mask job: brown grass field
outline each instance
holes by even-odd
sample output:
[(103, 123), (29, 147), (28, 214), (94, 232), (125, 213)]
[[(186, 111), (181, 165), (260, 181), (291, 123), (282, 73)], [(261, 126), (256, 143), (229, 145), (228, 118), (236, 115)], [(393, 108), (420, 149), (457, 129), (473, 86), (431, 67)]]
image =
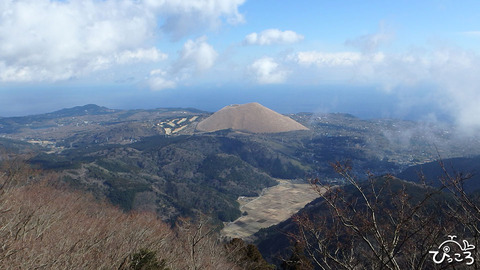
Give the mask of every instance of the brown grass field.
[(279, 183), (278, 185), (264, 190), (260, 196), (252, 198), (246, 197), (240, 197), (238, 200), (241, 206), (240, 209), (242, 213), (246, 211), (248, 214), (239, 218), (233, 222), (226, 224), (222, 232), (223, 236), (229, 238), (241, 238), (245, 240), (253, 240), (252, 235), (260, 229), (268, 227), (279, 223), (287, 219), (310, 202), (319, 196), (312, 188), (310, 184), (304, 183), (293, 182), (289, 180), (281, 180), (277, 179)]

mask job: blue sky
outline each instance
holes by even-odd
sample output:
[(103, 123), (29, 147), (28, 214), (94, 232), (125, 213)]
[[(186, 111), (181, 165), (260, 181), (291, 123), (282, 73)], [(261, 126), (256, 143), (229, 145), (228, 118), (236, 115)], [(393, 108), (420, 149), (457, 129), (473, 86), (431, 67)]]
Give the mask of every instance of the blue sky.
[(390, 117), (423, 120), (449, 119), (461, 127), (480, 128), (480, 27), (480, 1), (390, 1), (186, 0), (64, 0), (0, 0), (0, 116), (26, 115), (91, 103), (117, 108), (193, 107), (213, 111), (231, 103), (258, 101), (280, 112), (348, 112), (365, 118)]

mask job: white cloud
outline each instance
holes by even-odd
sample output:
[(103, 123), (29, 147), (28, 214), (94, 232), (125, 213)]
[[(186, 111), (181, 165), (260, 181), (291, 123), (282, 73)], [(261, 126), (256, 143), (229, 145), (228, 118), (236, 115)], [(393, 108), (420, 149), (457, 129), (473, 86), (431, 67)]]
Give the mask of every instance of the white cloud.
[(90, 0), (63, 2), (40, 0), (30, 1), (9, 1), (3, 5), (4, 11), (0, 15), (0, 66), (0, 78), (4, 81), (54, 81), (87, 74), (93, 71), (106, 68), (115, 62), (115, 56), (120, 56), (120, 61), (125, 62), (129, 57), (127, 52), (132, 52), (131, 58), (146, 52), (154, 52), (142, 47), (152, 39), (150, 35), (155, 27), (152, 17), (144, 12), (141, 7), (133, 2), (94, 1)]
[(244, 43), (251, 45), (263, 45), (280, 44), (284, 44), (295, 43), (303, 40), (304, 36), (289, 30), (283, 31), (276, 29), (267, 29), (258, 34), (254, 32), (246, 36)]
[[(472, 133), (480, 131), (480, 83), (480, 55), (476, 53), (462, 50), (457, 48), (443, 48), (417, 49), (402, 53), (367, 52), (363, 53), (355, 52), (328, 52), (314, 51), (298, 52), (289, 56), (287, 60), (291, 61), (290, 67), (296, 70), (297, 75), (305, 77), (305, 73), (309, 73), (311, 82), (320, 80), (328, 82), (336, 81), (367, 85), (375, 85), (392, 94), (401, 95), (404, 103), (402, 106), (418, 106), (419, 102), (430, 102), (437, 105), (446, 113), (454, 118), (457, 124), (463, 131)], [(428, 100), (415, 100), (421, 98), (412, 91), (426, 85), (435, 90), (421, 90), (425, 91), (431, 91), (427, 96)]]
[(178, 58), (172, 66), (166, 71), (159, 69), (151, 70), (148, 82), (150, 89), (156, 91), (166, 89), (177, 88), (178, 83), (186, 81), (194, 75), (198, 75), (203, 73), (210, 69), (215, 63), (218, 54), (211, 45), (207, 43), (207, 37), (201, 37), (195, 40), (187, 40), (184, 44), (181, 51), (179, 53)]
[(361, 50), (364, 53), (372, 53), (377, 51), (380, 47), (380, 46), (388, 43), (392, 41), (394, 36), (393, 32), (388, 30), (384, 23), (380, 21), (379, 29), (376, 33), (363, 35), (353, 39), (348, 39), (344, 44), (349, 45)]
[(196, 73), (200, 73), (204, 72), (209, 69), (213, 66), (218, 56), (218, 54), (211, 45), (207, 43), (206, 37), (200, 37), (194, 41), (189, 39), (184, 45), (181, 51), (180, 50), (179, 58), (175, 64), (173, 72), (176, 73), (183, 72)]
[(114, 56), (115, 62), (119, 64), (125, 64), (141, 62), (156, 62), (166, 60), (168, 57), (168, 55), (160, 52), (157, 48), (153, 47), (149, 49), (138, 49), (134, 51), (130, 50), (123, 51), (119, 53)]
[(357, 83), (369, 83), (373, 78), (373, 81), (378, 81), (376, 77), (377, 67), (383, 65), (387, 57), (381, 52), (366, 55), (361, 53), (348, 51), (344, 52), (331, 52), (309, 51), (305, 51), (303, 52), (299, 52), (289, 56), (287, 59), (297, 64), (302, 68), (306, 68), (307, 74), (309, 69), (315, 81), (322, 80), (333, 82), (336, 81), (342, 82), (350, 81), (354, 81)]
[(288, 57), (289, 60), (304, 68), (316, 77), (323, 76), (326, 80), (333, 81), (342, 81), (360, 84), (373, 84), (382, 85), (384, 89), (388, 91), (400, 85), (411, 85), (416, 84), (425, 78), (428, 68), (425, 66), (428, 61), (422, 53), (411, 52), (404, 54), (387, 54), (383, 52), (367, 53), (363, 53), (350, 51), (338, 52), (306, 51), (302, 51), (293, 54)]
[[(142, 62), (156, 62), (165, 60), (168, 56), (152, 45), (157, 44), (163, 33), (178, 38), (194, 31), (217, 27), (224, 21), (236, 24), (244, 19), (237, 9), (245, 0), (189, 0), (185, 1), (169, 0), (160, 1), (116, 0), (78, 0), (62, 1), (40, 0), (5, 0), (0, 2), (0, 80), (6, 82), (51, 81), (63, 80), (88, 75), (96, 71), (111, 68), (117, 65), (125, 65)], [(197, 69), (203, 69), (211, 65), (213, 58), (205, 59), (206, 64), (196, 63)], [(208, 47), (204, 45), (200, 50), (208, 51)]]
[(158, 91), (168, 89), (176, 88), (177, 85), (175, 81), (166, 79), (165, 77), (169, 75), (164, 71), (159, 69), (155, 69), (157, 70), (153, 70), (150, 72), (150, 76), (148, 80), (148, 83), (151, 90)]
[(470, 52), (454, 49), (443, 49), (435, 51), (431, 55), (431, 59), (427, 66), (430, 76), (430, 80), (434, 82), (441, 91), (438, 98), (446, 110), (455, 117), (459, 126), (465, 131), (471, 133), (480, 131), (480, 77), (477, 75), (480, 74), (480, 55)]
[(288, 73), (287, 71), (281, 69), (279, 65), (273, 58), (268, 57), (264, 57), (255, 61), (251, 64), (249, 68), (253, 75), (256, 81), (261, 84), (275, 84), (282, 83), (286, 80)]

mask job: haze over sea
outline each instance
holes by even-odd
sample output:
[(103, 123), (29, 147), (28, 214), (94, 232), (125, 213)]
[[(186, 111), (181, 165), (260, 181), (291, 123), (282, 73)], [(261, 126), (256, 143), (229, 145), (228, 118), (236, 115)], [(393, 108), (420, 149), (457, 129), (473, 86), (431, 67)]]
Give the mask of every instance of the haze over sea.
[[(340, 86), (336, 85), (311, 87), (303, 86), (297, 87), (288, 85), (282, 86), (258, 86), (254, 89), (250, 88), (242, 89), (238, 86), (225, 86), (229, 91), (212, 87), (188, 88), (151, 93), (139, 91), (132, 96), (131, 89), (116, 88), (116, 94), (107, 99), (95, 88), (84, 89), (74, 93), (66, 93), (62, 87), (52, 87), (43, 91), (48, 94), (37, 96), (32, 94), (30, 89), (18, 89), (14, 95), (4, 95), (8, 99), (15, 99), (20, 103), (31, 104), (26, 107), (12, 107), (3, 113), (2, 117), (42, 113), (49, 112), (67, 107), (72, 107), (91, 103), (116, 109), (150, 109), (162, 107), (189, 107), (214, 112), (229, 104), (242, 104), (255, 101), (284, 114), (302, 112), (325, 113), (348, 113), (363, 119), (386, 118), (393, 118), (418, 121), (429, 121), (438, 120), (444, 122), (451, 122), (452, 118), (443, 111), (438, 105), (426, 99), (421, 100), (416, 104), (406, 104), (408, 98), (397, 94), (390, 94), (375, 89), (364, 87)], [(429, 91), (424, 91), (426, 96)]]

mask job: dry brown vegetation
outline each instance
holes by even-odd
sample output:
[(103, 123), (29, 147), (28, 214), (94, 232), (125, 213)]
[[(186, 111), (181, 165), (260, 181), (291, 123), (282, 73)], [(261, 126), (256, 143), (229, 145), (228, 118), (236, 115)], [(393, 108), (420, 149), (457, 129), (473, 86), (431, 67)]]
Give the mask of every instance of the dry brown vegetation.
[(185, 219), (177, 229), (172, 229), (153, 214), (147, 213), (126, 213), (104, 202), (99, 202), (91, 196), (78, 192), (70, 191), (52, 181), (53, 175), (42, 174), (29, 168), (21, 159), (9, 159), (4, 156), (0, 171), (0, 269), (142, 269), (133, 267), (133, 254), (155, 254), (157, 262), (164, 260), (164, 265), (149, 269), (224, 269), (235, 269), (236, 266), (227, 260), (226, 250), (209, 228), (205, 222), (193, 223)]
[(255, 198), (247, 197), (242, 197), (238, 200), (241, 206), (240, 210), (246, 214), (225, 226), (222, 231), (222, 236), (229, 238), (241, 238), (245, 240), (251, 240), (253, 234), (263, 228), (266, 228), (279, 223), (287, 219), (313, 200), (319, 196), (307, 183), (295, 182), (291, 180), (283, 180), (277, 179), (278, 185), (265, 189), (260, 196)]
[[(467, 239), (477, 247), (479, 243), (479, 213), (478, 200), (465, 192), (462, 184), (468, 179), (468, 175), (449, 175), (444, 168), (445, 176), (442, 180), (443, 186), (439, 188), (428, 187), (423, 184), (415, 184), (404, 182), (391, 176), (373, 177), (362, 183), (351, 173), (351, 167), (336, 162), (333, 167), (350, 185), (339, 188), (332, 188), (316, 180), (312, 180), (312, 186), (324, 200), (321, 213), (297, 215), (294, 219), (299, 231), (290, 235), (296, 244), (296, 252), (290, 261), (286, 261), (287, 269), (312, 269), (314, 264), (316, 269), (449, 269), (464, 268), (468, 260), (448, 261), (441, 264), (434, 264), (430, 251), (435, 251), (440, 243), (446, 239), (448, 235), (459, 235), (460, 239)], [(471, 268), (478, 269), (478, 261), (472, 260)], [(479, 251), (474, 249), (472, 258), (478, 258)], [(330, 188), (330, 192), (324, 193), (324, 188)], [(466, 252), (458, 254), (467, 256)]]

